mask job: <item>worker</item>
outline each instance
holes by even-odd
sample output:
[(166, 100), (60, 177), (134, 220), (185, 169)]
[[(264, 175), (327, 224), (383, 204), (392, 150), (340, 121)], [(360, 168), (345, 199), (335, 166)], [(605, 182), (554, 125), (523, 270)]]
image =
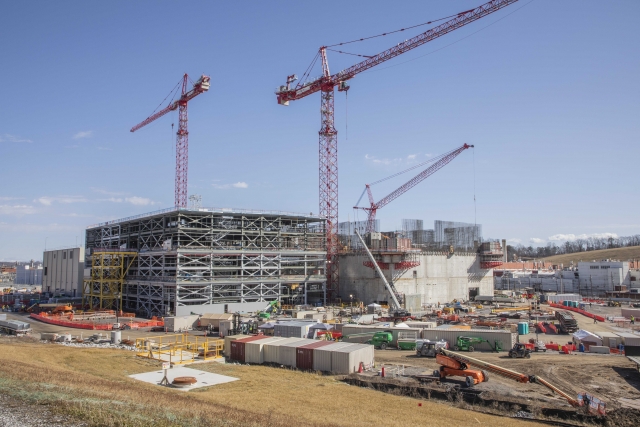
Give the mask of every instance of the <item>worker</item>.
[(635, 324), (635, 317), (633, 315), (630, 317), (631, 323), (631, 324)]
[(597, 324), (597, 319), (594, 315), (594, 319), (593, 317), (594, 321), (594, 324)]

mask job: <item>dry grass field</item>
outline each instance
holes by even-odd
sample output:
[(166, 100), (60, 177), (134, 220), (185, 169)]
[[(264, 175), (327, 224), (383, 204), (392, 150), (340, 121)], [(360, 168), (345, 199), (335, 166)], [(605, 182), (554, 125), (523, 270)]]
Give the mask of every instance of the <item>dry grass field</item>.
[(614, 259), (624, 261), (637, 259), (640, 260), (640, 246), (634, 246), (630, 247), (609, 249), (558, 255), (541, 259), (546, 262), (550, 262), (559, 264), (561, 263), (568, 266), (572, 260), (576, 264), (580, 261), (587, 261), (607, 259)]
[(539, 424), (483, 414), (444, 404), (392, 395), (347, 385), (332, 377), (268, 367), (213, 363), (197, 364), (195, 368), (237, 377), (240, 381), (184, 392), (162, 388), (130, 379), (127, 375), (158, 370), (158, 363), (136, 357), (130, 352), (116, 350), (71, 348), (53, 344), (43, 344), (28, 339), (0, 338), (0, 393), (37, 405), (47, 405), (50, 410), (73, 419), (80, 419), (90, 426), (295, 426), (365, 426), (376, 425), (395, 426), (418, 425), (441, 426), (534, 426)]

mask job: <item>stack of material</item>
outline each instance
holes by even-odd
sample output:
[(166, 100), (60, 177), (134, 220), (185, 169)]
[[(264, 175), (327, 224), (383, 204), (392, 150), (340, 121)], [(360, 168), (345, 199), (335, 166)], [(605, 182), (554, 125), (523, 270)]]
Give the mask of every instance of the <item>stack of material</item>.
[(556, 311), (556, 318), (560, 323), (561, 328), (564, 332), (569, 333), (576, 332), (579, 328), (577, 323), (575, 319), (572, 314), (568, 313), (569, 312)]

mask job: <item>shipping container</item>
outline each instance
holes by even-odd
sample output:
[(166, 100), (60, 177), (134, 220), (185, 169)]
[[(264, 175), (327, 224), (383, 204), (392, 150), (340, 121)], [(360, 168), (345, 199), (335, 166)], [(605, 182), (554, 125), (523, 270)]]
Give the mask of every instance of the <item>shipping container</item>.
[(621, 315), (629, 320), (633, 315), (635, 319), (640, 319), (640, 309), (626, 308), (621, 308)]
[(196, 326), (199, 319), (199, 315), (190, 315), (186, 316), (165, 317), (164, 319), (165, 327), (168, 332), (178, 332), (192, 330)]
[(214, 330), (218, 330), (220, 325), (220, 321), (230, 321), (234, 318), (232, 313), (208, 313), (202, 315), (199, 320), (201, 327), (206, 328), (210, 325)]
[(361, 362), (366, 370), (374, 366), (374, 348), (372, 345), (354, 344), (353, 345), (336, 349), (332, 351), (332, 364), (331, 373), (336, 374), (349, 374), (358, 371)]
[(0, 313), (0, 320), (6, 320), (6, 314), (2, 313)]
[(330, 345), (314, 349), (313, 362), (313, 371), (332, 372), (332, 367), (331, 363), (332, 359), (332, 351), (345, 347), (353, 345), (352, 343), (344, 342), (337, 342)]
[(296, 366), (296, 352), (297, 348), (306, 345), (310, 344), (317, 341), (306, 339), (300, 339), (300, 340), (280, 345), (278, 349), (278, 363), (282, 365), (295, 368)]
[(261, 364), (264, 363), (264, 345), (268, 343), (284, 340), (285, 338), (266, 337), (260, 340), (250, 341), (245, 343), (245, 363)]
[(622, 343), (626, 346), (640, 346), (640, 335), (632, 333), (622, 333), (617, 333), (617, 335), (621, 337)]
[(288, 344), (294, 342), (301, 341), (301, 338), (282, 338), (278, 341), (274, 341), (270, 342), (264, 344), (263, 349), (263, 363), (279, 363), (279, 349), (281, 345)]
[(560, 294), (556, 295), (547, 295), (547, 300), (552, 303), (558, 304), (562, 304), (563, 301), (582, 301), (582, 296), (577, 294)]
[(618, 334), (610, 332), (595, 332), (602, 340), (602, 345), (607, 346), (611, 348), (617, 348), (622, 342), (622, 338)]
[(303, 370), (313, 370), (313, 365), (314, 349), (324, 347), (334, 343), (330, 341), (317, 341), (300, 347), (296, 347), (296, 368)]
[(393, 337), (392, 342), (392, 346), (397, 346), (397, 341), (401, 332), (403, 336), (415, 336), (416, 339), (421, 337), (422, 328), (398, 328), (381, 325), (372, 325), (368, 326), (362, 325), (350, 325), (344, 325), (342, 332), (344, 341), (355, 343), (364, 343), (370, 340), (376, 332), (387, 331), (391, 332)]
[(410, 321), (406, 321), (405, 324), (411, 328), (428, 329), (432, 329), (437, 327), (437, 323), (435, 322)]
[(231, 340), (231, 344), (230, 359), (238, 361), (244, 363), (246, 354), (245, 348), (245, 344), (248, 342), (265, 339), (264, 335), (258, 335), (254, 336), (249, 336), (232, 341)]
[(223, 353), (225, 357), (230, 357), (231, 346), (231, 342), (237, 339), (245, 338), (248, 336), (246, 335), (238, 334), (240, 335), (235, 335), (225, 336), (224, 339), (224, 344)]
[(286, 322), (278, 323), (274, 325), (274, 336), (286, 338), (290, 337), (305, 338), (307, 337), (310, 327), (314, 324), (318, 322), (316, 321), (301, 322), (297, 321), (292, 321), (290, 322)]
[(227, 321), (223, 320), (219, 322), (219, 336), (222, 338), (226, 337), (232, 331), (233, 327), (233, 322), (231, 321)]
[(450, 349), (454, 347), (458, 336), (475, 337), (484, 338), (490, 342), (491, 346), (487, 343), (474, 344), (473, 349), (483, 351), (491, 351), (497, 340), (504, 352), (507, 351), (513, 347), (517, 339), (517, 333), (513, 333), (503, 330), (482, 330), (474, 329), (468, 330), (440, 329), (426, 329), (422, 330), (422, 338), (434, 341), (443, 340), (448, 341)]

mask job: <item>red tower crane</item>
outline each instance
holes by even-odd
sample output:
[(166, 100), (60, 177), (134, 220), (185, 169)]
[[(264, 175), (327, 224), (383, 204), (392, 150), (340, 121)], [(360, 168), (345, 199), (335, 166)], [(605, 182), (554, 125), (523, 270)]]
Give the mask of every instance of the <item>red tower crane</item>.
[[(355, 206), (354, 209), (360, 209), (364, 210), (368, 213), (366, 233), (374, 232), (374, 223), (377, 210), (385, 206), (430, 176), (450, 162), (461, 153), (467, 149), (475, 147), (465, 143), (463, 146), (444, 154), (435, 159), (432, 165), (427, 168), (398, 188), (375, 203), (370, 186), (374, 184), (366, 184), (365, 189), (368, 195), (370, 207), (363, 207)], [(397, 176), (404, 171), (393, 175), (391, 177)], [(377, 182), (386, 181), (386, 178)], [(414, 167), (407, 170), (416, 169)]]
[(175, 196), (175, 207), (187, 207), (188, 152), (188, 117), (187, 110), (188, 102), (196, 96), (209, 90), (210, 84), (210, 77), (202, 75), (199, 80), (195, 82), (191, 90), (187, 91), (188, 75), (185, 73), (182, 80), (182, 89), (181, 96), (178, 100), (170, 102), (168, 106), (158, 112), (156, 112), (140, 123), (131, 128), (130, 132), (134, 132), (168, 113), (177, 109), (179, 110), (179, 125), (177, 133), (176, 146)]
[(321, 127), (319, 134), (319, 213), (326, 217), (327, 243), (327, 290), (330, 298), (335, 297), (338, 292), (338, 175), (338, 156), (337, 133), (334, 124), (334, 90), (345, 91), (349, 89), (347, 82), (358, 74), (429, 42), (516, 2), (518, 0), (492, 0), (476, 8), (462, 12), (451, 19), (418, 35), (364, 60), (335, 74), (330, 74), (326, 52), (327, 46), (320, 47), (318, 54), (322, 64), (322, 76), (310, 82), (301, 81), (294, 88), (290, 85), (298, 79), (296, 75), (287, 76), (286, 85), (280, 86), (276, 93), (278, 104), (288, 105), (290, 101), (298, 100), (317, 92), (321, 92)]

